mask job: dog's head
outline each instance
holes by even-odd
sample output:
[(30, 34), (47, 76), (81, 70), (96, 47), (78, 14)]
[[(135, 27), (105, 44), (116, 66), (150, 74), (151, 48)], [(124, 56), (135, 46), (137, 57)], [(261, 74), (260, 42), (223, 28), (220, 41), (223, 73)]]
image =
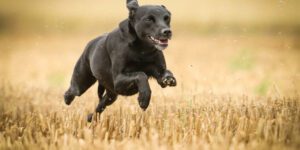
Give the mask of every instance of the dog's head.
[(165, 6), (161, 5), (149, 5), (139, 6), (137, 0), (127, 0), (127, 7), (129, 11), (129, 16), (128, 20), (124, 21), (120, 25), (121, 30), (126, 31), (127, 31), (126, 34), (130, 34), (130, 38), (133, 40), (137, 39), (145, 44), (149, 46), (152, 46), (159, 50), (161, 50), (165, 49), (168, 45), (168, 41), (172, 36), (172, 32), (170, 28), (171, 14), (166, 8)]

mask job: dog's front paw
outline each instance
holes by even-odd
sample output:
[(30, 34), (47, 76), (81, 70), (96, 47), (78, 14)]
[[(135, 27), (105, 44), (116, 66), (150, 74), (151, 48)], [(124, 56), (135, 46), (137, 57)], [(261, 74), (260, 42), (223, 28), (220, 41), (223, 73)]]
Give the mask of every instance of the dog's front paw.
[(143, 92), (140, 92), (138, 98), (139, 106), (145, 111), (149, 105), (151, 96), (151, 91), (147, 91)]
[(177, 81), (176, 81), (175, 77), (171, 76), (167, 76), (163, 78), (162, 81), (163, 85), (166, 86), (176, 86), (177, 85)]

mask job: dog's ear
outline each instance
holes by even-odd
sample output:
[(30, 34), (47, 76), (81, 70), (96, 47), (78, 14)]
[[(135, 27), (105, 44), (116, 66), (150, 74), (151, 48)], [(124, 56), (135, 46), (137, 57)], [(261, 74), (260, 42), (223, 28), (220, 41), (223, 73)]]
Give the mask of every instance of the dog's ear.
[(133, 19), (134, 16), (137, 9), (138, 9), (139, 5), (137, 1), (138, 0), (129, 0), (125, 1), (127, 2), (127, 7), (129, 11), (129, 19)]
[(119, 24), (120, 32), (120, 34), (122, 38), (123, 39), (129, 43), (131, 43), (135, 41), (136, 39), (136, 35), (135, 31), (131, 25), (130, 24), (129, 19), (127, 19), (123, 21)]
[(165, 7), (167, 6), (161, 5), (161, 7), (165, 9), (166, 11), (167, 9), (167, 11), (171, 16), (171, 12)]

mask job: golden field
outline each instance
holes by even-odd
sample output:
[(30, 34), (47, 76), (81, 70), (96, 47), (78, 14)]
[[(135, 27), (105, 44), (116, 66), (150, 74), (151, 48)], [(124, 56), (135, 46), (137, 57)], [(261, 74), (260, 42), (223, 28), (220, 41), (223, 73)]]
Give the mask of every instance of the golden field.
[(98, 101), (95, 84), (87, 93), (76, 99), (71, 106), (66, 106), (63, 101), (63, 94), (69, 84), (73, 68), (87, 42), (97, 36), (113, 29), (127, 16), (125, 1), (98, 1), (94, 0), (82, 1), (61, 0), (47, 1), (30, 0), (17, 2), (9, 1), (0, 1), (0, 149), (141, 149), (300, 149), (300, 101), (299, 97), (300, 81), (300, 37), (299, 2), (295, 0), (267, 1), (241, 1), (237, 0), (229, 1), (214, 0), (210, 1), (196, 0), (186, 1), (174, 0), (170, 1), (148, 0), (140, 0), (139, 4), (163, 4), (172, 11), (174, 36), (169, 47), (165, 52), (168, 68), (173, 71), (178, 81), (178, 86), (174, 88), (161, 89), (154, 80), (150, 80), (152, 91), (152, 98), (149, 108), (144, 112), (139, 108), (136, 96), (118, 98), (117, 102), (107, 108), (97, 121), (86, 123), (86, 116), (95, 109)]

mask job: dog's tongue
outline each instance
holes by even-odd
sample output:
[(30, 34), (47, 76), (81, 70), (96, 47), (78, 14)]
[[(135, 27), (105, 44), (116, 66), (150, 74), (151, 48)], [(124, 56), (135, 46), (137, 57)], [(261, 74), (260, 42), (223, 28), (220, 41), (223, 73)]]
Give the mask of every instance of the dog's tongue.
[(164, 40), (159, 40), (160, 42), (160, 44), (168, 44), (168, 39), (162, 39)]

